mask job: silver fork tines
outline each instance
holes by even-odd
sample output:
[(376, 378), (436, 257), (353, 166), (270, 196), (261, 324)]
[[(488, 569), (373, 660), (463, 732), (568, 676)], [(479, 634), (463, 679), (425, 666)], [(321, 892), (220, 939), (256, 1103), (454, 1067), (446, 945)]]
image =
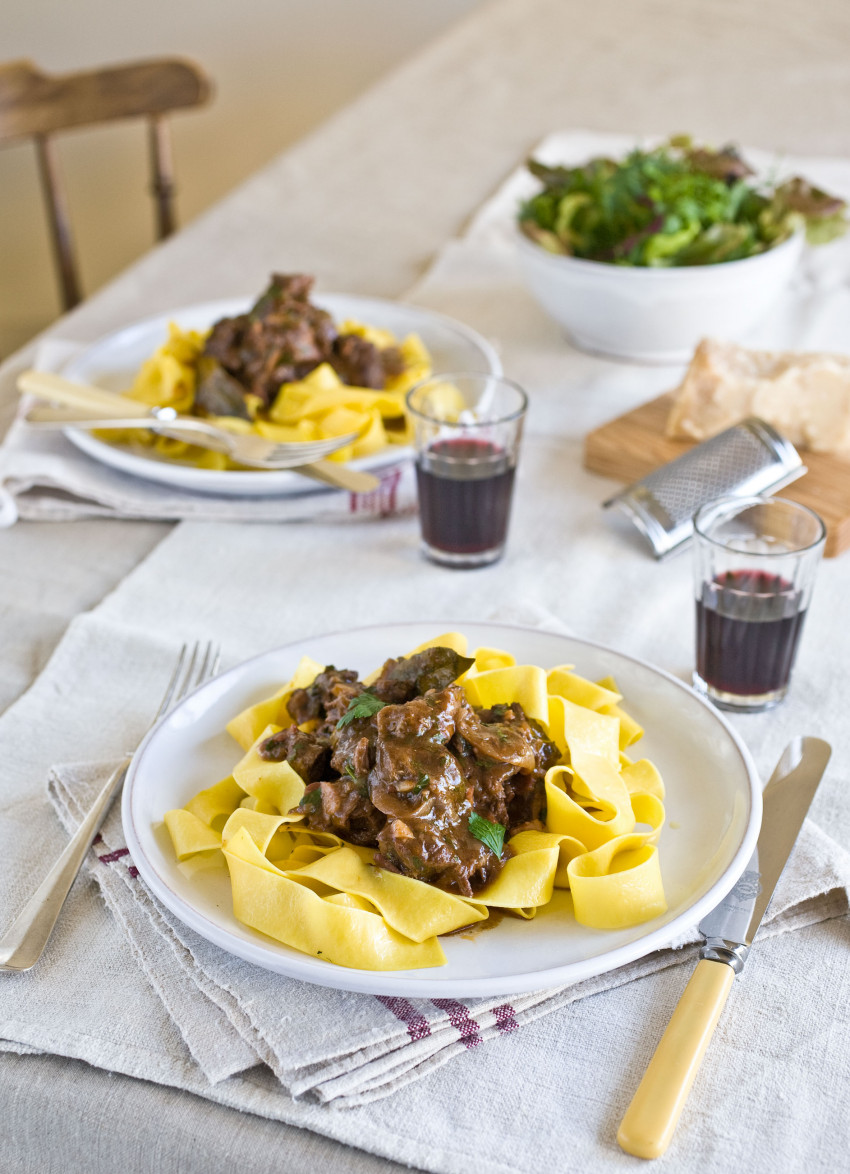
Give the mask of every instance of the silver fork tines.
[(182, 646), (164, 697), (149, 729), (153, 727), (174, 705), (207, 680), (217, 674), (220, 658), (220, 650), (213, 642), (209, 642), (202, 648), (200, 643), (195, 643), (190, 653), (187, 644)]
[[(45, 947), (73, 882), (93, 840), (122, 784), (132, 757), (131, 752), (112, 774), (61, 855), (0, 941), (0, 971), (18, 972), (29, 969), (37, 962)], [(190, 693), (218, 672), (220, 654), (217, 646), (210, 642), (203, 646), (197, 642), (190, 651), (186, 645), (182, 646), (161, 704), (147, 732), (164, 716)]]

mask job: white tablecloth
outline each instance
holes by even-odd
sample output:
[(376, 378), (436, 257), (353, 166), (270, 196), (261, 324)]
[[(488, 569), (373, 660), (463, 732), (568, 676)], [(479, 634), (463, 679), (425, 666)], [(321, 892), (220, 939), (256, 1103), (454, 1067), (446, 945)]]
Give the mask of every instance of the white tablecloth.
[[(779, 148), (850, 155), (850, 132), (837, 115), (849, 95), (848, 16), (842, 5), (816, 3), (799, 33), (793, 5), (714, 5), (712, 26), (697, 3), (599, 4), (580, 14), (550, 0), (509, 0), (479, 14), (71, 316), (60, 330), (82, 340), (176, 303), (254, 291), (273, 266), (313, 270), (327, 289), (400, 294), (423, 264), (543, 133), (570, 122), (637, 132), (684, 128)], [(356, 621), (377, 580), (389, 583), (387, 617), (410, 618), (411, 595), (430, 617), (506, 613), (522, 623), (557, 615), (576, 630), (646, 656), (685, 676), (691, 663), (689, 613), (668, 606), (674, 592), (687, 597), (688, 568), (682, 560), (662, 570), (601, 523), (597, 505), (607, 486), (576, 468), (580, 437), (586, 427), (644, 396), (645, 380), (619, 368), (616, 389), (600, 379), (546, 392), (552, 423), (525, 454), (547, 464), (552, 489), (546, 507), (573, 545), (540, 551), (532, 545), (534, 505), (519, 496), (510, 554), (498, 568), (453, 581), (419, 561), (411, 522), (383, 522), (345, 597), (327, 590), (323, 602), (337, 609), (333, 625), (317, 615), (315, 589), (269, 615), (264, 644)], [(847, 1085), (848, 926), (833, 920), (756, 951), (721, 1027), (666, 1164), (674, 1169), (719, 1169), (744, 1159), (753, 1169), (840, 1169), (849, 1145), (841, 1102)], [(307, 1127), (431, 1168), (512, 1168), (508, 1155), (546, 1153), (554, 1169), (627, 1167), (612, 1140), (620, 1113), (682, 987), (682, 973), (671, 971), (586, 1001), (561, 1022), (529, 1026), (539, 1061), (533, 1082), (513, 1079), (509, 1037), (460, 1057), (468, 1098), (441, 1104), (450, 1126), (429, 1151), (399, 1101), (386, 1117), (300, 1116)], [(258, 1168), (271, 1140), (292, 1155), (293, 1170), (323, 1162), (336, 1168), (379, 1170), (390, 1166), (282, 1126), (168, 1091), (38, 1056), (6, 1056), (0, 1066), (12, 1168), (46, 1171), (67, 1168), (73, 1152), (81, 1169), (190, 1169)], [(122, 585), (97, 615), (107, 664), (109, 628), (158, 564), (170, 572), (161, 597), (138, 595), (137, 625), (167, 641), (185, 630), (185, 607), (198, 600), (205, 615), (215, 615), (215, 582), (194, 573), (213, 543), (227, 572), (240, 573), (247, 533), (237, 527), (180, 526), (166, 539), (163, 525), (89, 522), (18, 527), (1, 535), (2, 697), (10, 702), (32, 682), (71, 620)], [(813, 816), (846, 844), (850, 843), (850, 804), (846, 801), (845, 731), (830, 713), (845, 676), (846, 653), (837, 624), (850, 563), (824, 565), (798, 671), (798, 688), (779, 718), (749, 718), (741, 728), (765, 766), (791, 730), (823, 733), (841, 747)], [(28, 798), (50, 762), (91, 753), (91, 726), (71, 722), (87, 685), (73, 673), (74, 624), (53, 669), (13, 714), (39, 732), (14, 763), (15, 789), (3, 797), (2, 843), (32, 842), (44, 858), (59, 850), (63, 836), (49, 810)], [(531, 364), (516, 373), (535, 392), (534, 345), (554, 347), (558, 336), (531, 304), (503, 327), (522, 336)], [(306, 527), (297, 536), (297, 558), (313, 563), (316, 585), (332, 576), (340, 550)], [(287, 592), (294, 539), (289, 528), (269, 532), (268, 573)], [(231, 659), (250, 652), (260, 637), (239, 616), (220, 619)], [(475, 325), (476, 301), (486, 298), (486, 280), (450, 305), (435, 285), (427, 296)], [(110, 934), (109, 917), (89, 887), (74, 892), (97, 928), (91, 946)], [(623, 591), (601, 591), (599, 576), (578, 573), (581, 552), (621, 576)], [(574, 1088), (546, 1081), (580, 1039)], [(25, 353), (3, 368), (5, 404), (10, 405), (13, 372), (29, 361)], [(344, 172), (346, 199), (322, 178)], [(140, 578), (131, 569), (160, 542)], [(443, 1090), (439, 1073), (430, 1078), (437, 1103)], [(70, 949), (60, 927), (53, 950)], [(634, 1030), (612, 1030), (626, 1016)]]

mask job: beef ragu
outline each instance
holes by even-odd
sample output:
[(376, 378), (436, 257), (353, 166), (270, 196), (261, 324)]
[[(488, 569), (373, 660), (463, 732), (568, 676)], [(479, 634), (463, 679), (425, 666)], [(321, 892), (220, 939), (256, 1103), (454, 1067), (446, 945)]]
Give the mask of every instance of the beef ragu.
[[(465, 896), (475, 895), (499, 874), (511, 851), (506, 845), (497, 853), (493, 847), (522, 829), (543, 830), (545, 815), (544, 774), (561, 756), (538, 724), (527, 717), (518, 703), (486, 709), (473, 708), (455, 681), (473, 662), (441, 646), (404, 658), (387, 660), (377, 680), (367, 688), (353, 671), (327, 667), (308, 688), (294, 691), (287, 706), (294, 724), (267, 738), (258, 749), (263, 759), (289, 762), (307, 785), (298, 811), (311, 829), (331, 832), (352, 843), (378, 849), (374, 864)], [(311, 720), (319, 723), (311, 733), (297, 728)], [(472, 832), (491, 831), (483, 840)]]
[(400, 351), (394, 346), (381, 349), (359, 335), (340, 333), (329, 313), (309, 301), (314, 278), (301, 274), (273, 274), (270, 286), (247, 313), (217, 321), (212, 328), (199, 363), (199, 378), (194, 405), (201, 414), (249, 417), (245, 394), (256, 396), (264, 408), (271, 406), (282, 384), (302, 379), (322, 363), (330, 363), (344, 384), (379, 390), (385, 388), (387, 376), (400, 374), (405, 365)]

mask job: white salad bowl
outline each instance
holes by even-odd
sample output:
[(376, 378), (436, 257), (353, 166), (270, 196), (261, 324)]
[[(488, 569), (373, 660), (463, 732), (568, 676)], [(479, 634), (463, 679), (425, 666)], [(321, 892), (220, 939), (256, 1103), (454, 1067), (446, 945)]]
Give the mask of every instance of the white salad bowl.
[(620, 266), (550, 253), (518, 232), (520, 258), (527, 283), (540, 305), (562, 326), (580, 349), (622, 359), (661, 364), (687, 362), (701, 338), (710, 336), (736, 341), (766, 317), (789, 283), (803, 250), (804, 236), (801, 231), (766, 252), (745, 259), (700, 266), (657, 268)]

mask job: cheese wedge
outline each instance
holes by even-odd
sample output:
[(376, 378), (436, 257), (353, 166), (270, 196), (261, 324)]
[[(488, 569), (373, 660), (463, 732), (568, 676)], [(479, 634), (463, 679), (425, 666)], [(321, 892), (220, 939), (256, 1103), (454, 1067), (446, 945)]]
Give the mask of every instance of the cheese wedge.
[(697, 347), (668, 418), (667, 434), (673, 438), (704, 440), (752, 415), (767, 421), (795, 445), (815, 451), (830, 452), (850, 459), (850, 355), (809, 352), (778, 352), (756, 351), (732, 344), (704, 339)]

